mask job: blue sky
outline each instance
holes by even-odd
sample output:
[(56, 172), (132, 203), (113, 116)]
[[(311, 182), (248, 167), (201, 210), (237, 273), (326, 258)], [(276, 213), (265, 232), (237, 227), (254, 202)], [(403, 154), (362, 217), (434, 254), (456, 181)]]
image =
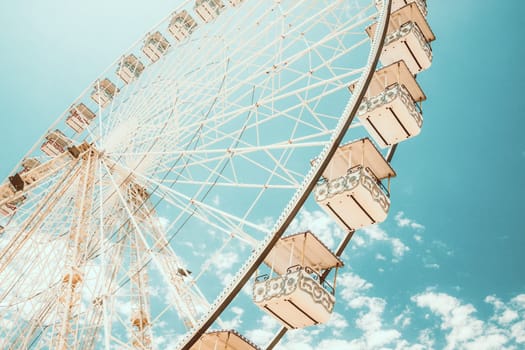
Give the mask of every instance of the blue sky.
[[(431, 69), (421, 74), (419, 80), (429, 100), (423, 104), (425, 123), (421, 136), (401, 144), (393, 162), (398, 174), (392, 185), (392, 206), (389, 218), (384, 224), (358, 233), (346, 254), (345, 282), (341, 284), (338, 322), (311, 339), (303, 333), (292, 334), (282, 347), (286, 349), (328, 346), (321, 336), (339, 330), (332, 338), (342, 340), (336, 345), (363, 348), (410, 348), (483, 348), (475, 341), (482, 341), (485, 347), (525, 349), (525, 257), (522, 252), (525, 245), (524, 213), (525, 175), (524, 100), (521, 95), (525, 85), (523, 34), (521, 14), (525, 11), (525, 4), (520, 1), (473, 0), (429, 1), (429, 21), (437, 37), (433, 45), (434, 61)], [(171, 11), (174, 4), (166, 1), (133, 2), (96, 0), (80, 4), (58, 0), (0, 3), (0, 36), (2, 77), (0, 81), (0, 131), (0, 177), (5, 177), (47, 128), (94, 79), (111, 62), (153, 25)], [(336, 230), (331, 224), (317, 216), (315, 206), (310, 206), (303, 221), (314, 222), (322, 229)], [(393, 339), (381, 346), (381, 339)]]

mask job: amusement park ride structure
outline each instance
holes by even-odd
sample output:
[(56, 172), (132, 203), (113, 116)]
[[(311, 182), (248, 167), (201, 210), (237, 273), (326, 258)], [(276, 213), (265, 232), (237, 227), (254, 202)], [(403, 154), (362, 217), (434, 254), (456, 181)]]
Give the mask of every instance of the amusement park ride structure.
[[(0, 347), (12, 349), (87, 349), (98, 348), (155, 349), (156, 327), (165, 320), (180, 319), (179, 349), (260, 349), (237, 330), (210, 330), (222, 324), (220, 317), (250, 279), (253, 283), (252, 298), (255, 305), (283, 325), (266, 349), (274, 348), (288, 329), (298, 329), (328, 322), (336, 304), (337, 270), (343, 266), (342, 253), (357, 229), (385, 221), (390, 207), (390, 180), (397, 175), (390, 163), (399, 143), (418, 135), (423, 125), (422, 103), (426, 98), (416, 76), (431, 66), (433, 33), (427, 21), (426, 0), (362, 0), (354, 8), (343, 1), (321, 1), (317, 9), (309, 1), (260, 3), (250, 0), (199, 0), (185, 3), (120, 59), (71, 106), (0, 187), (0, 325)], [(309, 196), (347, 233), (334, 253), (312, 231), (283, 235)], [(238, 248), (247, 252), (245, 261), (222, 291), (209, 293), (210, 267), (220, 252)], [(210, 230), (227, 234), (217, 247), (206, 247), (200, 269), (178, 245), (185, 230), (196, 247), (203, 224)], [(332, 93), (351, 94), (341, 118), (321, 108)], [(242, 210), (210, 200), (209, 193), (231, 194), (231, 201), (243, 201), (241, 189), (250, 195)], [(359, 68), (340, 68), (340, 59), (346, 60), (366, 44), (370, 46)], [(271, 230), (255, 221), (274, 205), (279, 216)], [(167, 292), (164, 309), (152, 302), (151, 286), (160, 283)], [(123, 317), (117, 306), (125, 297), (130, 311)], [(345, 136), (358, 128), (364, 136), (345, 142)], [(242, 27), (249, 21), (255, 23), (253, 31), (246, 34)], [(166, 224), (160, 219), (167, 214), (175, 217)], [(214, 35), (224, 28), (230, 29), (222, 36)], [(211, 44), (209, 58), (202, 53)], [(187, 52), (185, 59), (172, 59)], [(190, 55), (198, 51), (202, 59)], [(352, 34), (359, 38), (350, 44)]]

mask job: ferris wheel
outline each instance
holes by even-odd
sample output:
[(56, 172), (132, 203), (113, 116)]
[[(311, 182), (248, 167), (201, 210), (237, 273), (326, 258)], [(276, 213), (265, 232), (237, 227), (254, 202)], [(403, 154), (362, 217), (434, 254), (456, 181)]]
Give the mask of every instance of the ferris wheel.
[[(435, 39), (426, 19), (427, 9), (425, 0), (323, 0), (315, 1), (198, 0), (185, 2), (121, 56), (73, 102), (28, 153), (0, 186), (0, 347), (8, 349), (145, 349), (168, 348), (158, 340), (170, 338), (175, 349), (258, 349), (237, 330), (224, 330), (224, 317), (233, 303), (245, 303), (247, 296), (239, 292), (248, 285), (251, 305), (277, 319), (284, 326), (267, 348), (273, 348), (288, 329), (302, 328), (327, 321), (334, 307), (336, 270), (344, 264), (340, 256), (356, 229), (385, 220), (390, 205), (389, 190), (384, 184), (396, 175), (389, 163), (398, 143), (417, 135), (422, 127), (421, 102), (426, 98), (414, 76), (431, 66), (432, 52), (429, 43)], [(312, 232), (284, 234), (306, 199), (314, 199), (347, 233), (334, 253)]]

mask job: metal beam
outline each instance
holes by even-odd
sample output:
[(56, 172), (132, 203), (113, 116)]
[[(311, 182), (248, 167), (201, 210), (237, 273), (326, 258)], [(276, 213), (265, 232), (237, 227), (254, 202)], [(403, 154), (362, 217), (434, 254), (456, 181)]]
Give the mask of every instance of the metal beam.
[(326, 168), (341, 143), (359, 108), (359, 103), (365, 95), (380, 57), (387, 32), (391, 6), (391, 0), (385, 0), (386, 6), (383, 6), (383, 15), (384, 21), (380, 24), (376, 39), (378, 43), (375, 48), (375, 52), (371, 53), (372, 59), (365, 74), (366, 78), (361, 89), (350, 110), (339, 133), (331, 143), (330, 148), (322, 162), (320, 163), (311, 180), (304, 188), (290, 210), (288, 215), (276, 230), (272, 237), (257, 256), (252, 256), (249, 265), (235, 283), (209, 313), (207, 317), (198, 328), (193, 331), (184, 341), (182, 345), (182, 349), (189, 350), (218, 318), (233, 300), (243, 287), (249, 280), (284, 233), (314, 189), (317, 182)]

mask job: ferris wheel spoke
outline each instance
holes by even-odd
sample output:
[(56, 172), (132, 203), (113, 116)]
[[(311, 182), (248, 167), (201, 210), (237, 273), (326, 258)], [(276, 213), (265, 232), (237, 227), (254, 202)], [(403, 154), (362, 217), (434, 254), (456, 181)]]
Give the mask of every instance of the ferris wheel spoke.
[(147, 291), (147, 287), (149, 283), (149, 273), (147, 268), (142, 268), (142, 262), (146, 258), (147, 252), (142, 238), (136, 229), (131, 227), (135, 224), (130, 222), (128, 230), (130, 238), (130, 278), (131, 324), (130, 328), (131, 332), (130, 340), (133, 345), (139, 348), (147, 349), (151, 349), (152, 345), (151, 313), (150, 306), (150, 299)]
[[(288, 153), (286, 149), (285, 151), (281, 153), (279, 160), (274, 159), (275, 163), (275, 166), (271, 174), (267, 180), (266, 185), (269, 185), (272, 180), (277, 174), (276, 169), (284, 169), (283, 164), (287, 164), (293, 153), (293, 150), (290, 150)], [(256, 198), (246, 212), (244, 218), (248, 217), (254, 209), (257, 203), (263, 194), (269, 187), (265, 187), (260, 190)], [(289, 176), (291, 170), (285, 169)], [(295, 176), (299, 179), (302, 178), (299, 176)]]
[[(121, 226), (113, 242), (110, 237), (105, 237), (104, 243), (100, 245), (99, 250), (95, 252), (95, 256), (89, 255), (90, 267), (86, 275), (87, 281), (83, 288), (83, 300), (88, 298), (87, 306), (85, 311), (86, 315), (91, 315), (92, 322), (88, 323), (90, 325), (79, 338), (89, 342), (93, 340), (92, 334), (102, 333), (103, 343), (106, 347), (113, 341), (112, 330), (116, 327), (114, 326), (115, 314), (115, 290), (118, 290), (119, 274), (123, 278), (129, 279), (128, 272), (123, 270), (125, 264), (124, 255), (125, 246), (129, 244), (129, 233)], [(106, 226), (111, 227), (110, 223), (106, 222)], [(111, 230), (105, 229), (106, 233)]]
[[(246, 113), (250, 112), (253, 108), (252, 106), (248, 106), (243, 109), (236, 109), (235, 111), (223, 113), (225, 114), (217, 113), (215, 119), (211, 118), (206, 120), (204, 123), (213, 123), (217, 119), (224, 119), (223, 125), (227, 123), (229, 120), (223, 118), (230, 116), (232, 119), (236, 113), (239, 114)], [(303, 89), (304, 90), (291, 91), (287, 96), (283, 96), (282, 98), (291, 96), (294, 97), (297, 93), (308, 91)], [(295, 106), (289, 108), (285, 111), (281, 112), (276, 115), (272, 115), (272, 119), (273, 118), (281, 116), (287, 112), (294, 109)], [(351, 71), (353, 72), (347, 73), (346, 72), (345, 76), (352, 76), (357, 74), (361, 72)], [(189, 130), (199, 125), (195, 125), (190, 124), (187, 128)], [(263, 100), (258, 102), (258, 104), (262, 105), (268, 101)], [(324, 79), (320, 84), (325, 84), (326, 82)], [(315, 98), (319, 99), (323, 96)], [(274, 102), (278, 99), (274, 99), (273, 102)], [(269, 118), (271, 113), (268, 113)], [(219, 123), (218, 127), (222, 126)], [(293, 82), (297, 84), (297, 81)], [(202, 122), (198, 123), (202, 125)], [(338, 87), (341, 88), (341, 86)]]
[[(298, 188), (298, 185), (276, 185), (254, 184), (240, 184), (236, 182), (210, 182), (191, 180), (177, 180), (173, 182), (183, 185), (191, 185), (212, 186), (221, 187), (250, 188), (261, 189), (265, 188), (270, 189), (285, 189), (289, 190)], [(169, 181), (164, 181), (165, 183), (169, 183)]]
[[(188, 163), (182, 162), (180, 166), (174, 167), (174, 171), (178, 168), (186, 167), (186, 165), (197, 165), (218, 160), (222, 158), (232, 158), (240, 153), (245, 160), (249, 158), (243, 155), (248, 153), (247, 150), (255, 152), (262, 151), (268, 158), (274, 158), (270, 151), (275, 150), (291, 148), (312, 147), (318, 146), (321, 143), (315, 144), (311, 143), (307, 144), (296, 143), (293, 139), (282, 145), (278, 144), (273, 145), (245, 147), (239, 153), (236, 148), (230, 148), (223, 150), (224, 154), (223, 156), (209, 157), (206, 158), (207, 149), (211, 154), (215, 153), (218, 154), (220, 150), (215, 150), (209, 145), (202, 146), (202, 151), (198, 149), (187, 151), (182, 151), (179, 155), (175, 150), (173, 155), (178, 159), (188, 156), (202, 156), (203, 160), (196, 162)], [(282, 168), (285, 173), (290, 171), (290, 170)], [(165, 158), (165, 162), (169, 162), (169, 158)], [(162, 152), (159, 154), (167, 154), (167, 152)], [(327, 132), (325, 131), (319, 136), (321, 136)], [(244, 143), (241, 139), (238, 143)], [(295, 179), (291, 182), (296, 184)], [(249, 159), (250, 162), (255, 162), (251, 159)], [(228, 138), (232, 136), (224, 136)], [(289, 173), (288, 175), (291, 179), (291, 178)], [(301, 174), (294, 174), (297, 175)]]
[[(39, 247), (25, 251), (14, 260), (10, 266), (2, 275), (2, 293), (0, 297), (0, 305), (7, 307), (2, 311), (9, 312), (10, 307), (16, 305), (24, 300), (30, 300), (37, 299), (49, 288), (56, 284), (56, 276), (62, 268), (57, 262), (57, 257), (52, 253), (54, 249), (61, 249), (60, 245), (52, 245), (38, 244), (33, 244), (33, 246), (39, 246)], [(18, 285), (24, 285), (24, 292), (19, 295), (14, 295), (10, 292)], [(40, 283), (34, 283), (33, 279), (38, 279)], [(32, 261), (35, 263), (27, 264), (28, 261)], [(33, 282), (26, 282), (30, 280)]]
[[(125, 169), (136, 176), (141, 177), (143, 181), (152, 183), (154, 186), (159, 187), (163, 191), (168, 190), (168, 192), (173, 192), (175, 191), (171, 188), (167, 187), (163, 185), (159, 186), (161, 184), (158, 182), (154, 181), (150, 178), (145, 177), (145, 176), (130, 169)], [(221, 217), (228, 218), (232, 218), (232, 216), (219, 210), (218, 209), (218, 213)], [(185, 200), (192, 204), (194, 208), (196, 203), (197, 203), (195, 199), (194, 200), (190, 200), (188, 201), (188, 196), (183, 199)], [(202, 209), (210, 209), (211, 207), (204, 205), (204, 207), (199, 208)], [(213, 174), (213, 170), (209, 173)], [(235, 219), (239, 220), (239, 217)]]
[[(265, 151), (280, 150), (284, 150), (292, 148), (313, 147), (318, 147), (323, 146), (326, 142), (294, 142), (298, 139), (292, 139), (291, 142), (284, 142), (267, 145), (260, 145), (240, 147), (235, 147), (228, 149), (231, 154), (236, 155), (247, 154)], [(200, 155), (204, 156), (206, 155), (223, 154), (226, 149), (208, 149), (205, 148), (201, 149), (196, 149), (180, 151), (176, 150), (171, 151), (153, 152), (140, 152), (116, 153), (106, 154), (114, 159), (122, 156), (139, 156), (154, 155), (158, 156), (171, 155), (178, 155), (185, 156)], [(307, 140), (316, 136), (309, 135), (300, 140)], [(328, 132), (328, 130), (324, 130), (324, 137)]]
[[(211, 228), (223, 233), (227, 237), (234, 237), (250, 246), (255, 246), (258, 240), (246, 233), (243, 229), (243, 224), (222, 216), (220, 214), (207, 210), (198, 208), (191, 202), (186, 202), (179, 198), (166, 197), (166, 202), (190, 216), (197, 219)], [(175, 220), (170, 227), (175, 225)]]
[[(176, 193), (172, 188), (155, 182), (143, 177), (145, 182), (159, 187), (160, 193), (165, 193), (163, 197), (165, 201), (181, 211), (182, 212), (194, 217), (228, 235), (232, 235), (237, 237), (242, 241), (252, 245), (257, 240), (244, 232), (241, 228), (246, 226), (256, 230), (258, 232), (267, 233), (267, 229), (259, 225), (256, 225), (250, 222), (215, 208), (206, 204), (189, 199), (189, 197)], [(169, 231), (182, 217), (182, 216), (174, 220), (167, 230)], [(138, 177), (142, 177), (140, 174), (134, 174)], [(209, 219), (211, 216), (212, 220)]]
[(165, 251), (157, 254), (157, 258), (166, 270), (171, 272), (171, 280), (166, 282), (171, 284), (177, 292), (173, 297), (173, 304), (168, 306), (161, 312), (158, 315), (152, 322), (156, 323), (162, 316), (166, 312), (171, 308), (175, 307), (184, 325), (188, 329), (194, 327), (200, 314), (209, 307), (209, 303), (203, 300), (200, 296), (195, 294), (190, 288), (185, 280), (187, 277), (188, 271), (180, 267), (181, 265), (175, 257), (173, 253)]
[(75, 218), (72, 222), (69, 232), (65, 255), (65, 267), (57, 298), (57, 315), (61, 322), (55, 325), (51, 342), (53, 346), (60, 349), (65, 348), (69, 348), (76, 342), (79, 329), (80, 316), (78, 316), (83, 287), (85, 282), (86, 273), (85, 269), (87, 261), (86, 258), (87, 254), (86, 249), (89, 245), (90, 236), (86, 235), (89, 228), (90, 217), (93, 201), (94, 187), (94, 183), (98, 162), (98, 154), (93, 151), (89, 151), (85, 159), (82, 163), (82, 171), (79, 175), (76, 197), (74, 208), (75, 214)]
[[(48, 266), (56, 266), (56, 262), (63, 259), (64, 256), (70, 256), (75, 254), (66, 254), (64, 255), (50, 254), (51, 252), (59, 250), (60, 246), (51, 247), (45, 240), (45, 236), (42, 236), (43, 241), (38, 245), (33, 244), (35, 252), (33, 255), (35, 258), (25, 261), (42, 261), (41, 266), (31, 266), (30, 272), (42, 282), (42, 275), (40, 271), (47, 272), (49, 270)], [(51, 289), (54, 298), (51, 303), (54, 305), (59, 305), (69, 298), (64, 293), (64, 281), (68, 279), (71, 280), (74, 274), (67, 274), (64, 276), (65, 267), (59, 267), (57, 271), (52, 275), (56, 276), (58, 275), (61, 282), (57, 285), (62, 286), (58, 289), (55, 288)], [(89, 201), (90, 196), (87, 194), (85, 186), (79, 185), (77, 191), (77, 198), (81, 197), (78, 203), (84, 203), (76, 210), (80, 210), (84, 206), (83, 212), (88, 212), (86, 200)], [(75, 329), (74, 333), (68, 338), (73, 339), (79, 339), (77, 336), (83, 332), (80, 327), (78, 315), (71, 315), (69, 322), (71, 329)], [(58, 329), (64, 325), (62, 321), (53, 325), (49, 334), (54, 336), (49, 337), (51, 340), (50, 346), (53, 346), (60, 342), (60, 339), (65, 340), (57, 335), (60, 333)], [(56, 212), (58, 207), (55, 205), (53, 210), (47, 218), (46, 223), (47, 226), (56, 225), (56, 220), (53, 225), (53, 213)], [(31, 284), (31, 288), (38, 288), (42, 291), (47, 290), (46, 285), (44, 284), (39, 283), (35, 284)], [(77, 174), (76, 177), (83, 180), (85, 182), (87, 174), (93, 171), (85, 171)], [(53, 313), (50, 315), (57, 315), (58, 309), (49, 310), (49, 309), (44, 302), (42, 310)], [(73, 248), (79, 244), (64, 244), (63, 247), (69, 247), (68, 250), (75, 249)], [(74, 232), (77, 230), (73, 226), (63, 228), (67, 231)], [(31, 318), (41, 320), (43, 317), (41, 312), (39, 316), (35, 316)], [(62, 238), (56, 238), (63, 241), (67, 240), (67, 235)], [(45, 256), (48, 261), (42, 260), (41, 256)], [(86, 247), (89, 246), (89, 241), (86, 241)], [(42, 293), (37, 289), (35, 293)], [(70, 222), (75, 222), (72, 217)], [(37, 325), (41, 324), (42, 320), (38, 322)], [(79, 287), (77, 279), (76, 287)], [(81, 215), (76, 218), (82, 217), (86, 215)], [(86, 228), (86, 224), (81, 225)], [(80, 266), (78, 270), (83, 270)], [(95, 162), (91, 162), (92, 166)], [(40, 247), (40, 250), (35, 250)]]
[[(161, 261), (163, 266), (174, 276), (173, 279), (167, 280), (165, 281), (169, 284), (174, 285), (173, 280), (176, 279), (180, 283), (175, 285), (181, 293), (181, 295), (185, 295), (188, 297), (181, 299), (186, 302), (181, 304), (181, 300), (177, 298), (178, 294), (175, 295), (173, 299), (173, 303), (170, 304), (151, 321), (152, 324), (155, 324), (157, 320), (161, 318), (165, 312), (175, 307), (179, 312), (180, 315), (187, 320), (195, 317), (196, 313), (187, 313), (187, 303), (189, 297), (194, 303), (197, 299), (201, 304), (205, 302), (203, 298), (199, 298), (192, 294), (187, 287), (182, 287), (180, 279), (181, 273), (185, 273), (186, 270), (180, 268), (181, 265), (173, 254), (169, 253), (169, 246), (161, 243), (163, 239), (155, 238), (160, 253), (151, 253), (156, 254), (156, 258)], [(153, 258), (148, 254), (141, 262), (137, 262), (135, 270), (140, 271), (144, 269), (149, 264)], [(124, 282), (128, 280), (132, 277), (124, 276), (124, 279), (117, 283), (117, 285), (122, 286)], [(173, 275), (173, 271), (177, 272)]]
[[(146, 235), (148, 231), (142, 229), (134, 216), (132, 211), (127, 202), (124, 198), (118, 186), (114, 180), (108, 167), (102, 159), (103, 164), (110, 177), (111, 181), (128, 215), (129, 215), (130, 223), (133, 227), (138, 242), (142, 245), (144, 250), (150, 252), (154, 251), (149, 245)], [(172, 305), (175, 310), (180, 310), (180, 306), (177, 309), (177, 305), (185, 305), (183, 301), (180, 300), (180, 296), (178, 293), (178, 289), (173, 278), (171, 273), (168, 269), (170, 266), (165, 265), (158, 255), (154, 254), (149, 254), (149, 256), (161, 273), (165, 281), (166, 281), (177, 301), (174, 301)], [(139, 262), (135, 266), (143, 266)], [(158, 239), (160, 237), (154, 237)], [(149, 232), (155, 231), (153, 230)]]
[(38, 206), (29, 217), (25, 219), (23, 224), (19, 227), (9, 242), (5, 245), (0, 253), (0, 276), (15, 256), (19, 253), (21, 248), (26, 244), (31, 237), (45, 221), (54, 205), (60, 200), (60, 196), (66, 193), (74, 182), (80, 171), (80, 169), (76, 169), (76, 172), (71, 177), (72, 167), (70, 172), (66, 172), (62, 177), (40, 202)]
[(200, 280), (205, 274), (209, 272), (212, 267), (214, 261), (216, 261), (225, 250), (231, 243), (231, 240), (234, 238), (231, 236), (225, 239), (222, 243), (220, 247), (204, 261), (200, 267), (199, 272), (196, 276), (194, 280), (196, 282)]
[[(36, 309), (34, 313), (26, 323), (22, 315), (16, 315), (22, 319), (18, 322), (13, 322), (19, 326), (11, 329), (11, 333), (7, 335), (6, 339), (13, 338), (12, 349), (26, 349), (30, 347), (35, 340), (42, 336), (42, 335), (49, 327), (47, 321), (52, 314), (54, 302), (54, 295), (51, 293), (47, 293), (48, 297), (42, 301), (40, 308), (33, 306), (33, 309)], [(54, 287), (51, 292), (56, 290)]]
[[(249, 127), (256, 127), (265, 123), (271, 120), (279, 118), (300, 106), (300, 104), (294, 105), (283, 111), (279, 111), (278, 113), (272, 115), (269, 113), (264, 115), (267, 117), (263, 119), (258, 118), (255, 123), (249, 125)], [(301, 104), (306, 104), (321, 100), (320, 99), (324, 96), (318, 96), (308, 100), (303, 100)], [(251, 107), (243, 111), (237, 111), (240, 112), (249, 112)], [(297, 94), (294, 92), (289, 96), (294, 96)], [(325, 94), (327, 95), (334, 91), (332, 90)], [(334, 89), (339, 89), (343, 87), (338, 86)], [(217, 128), (210, 128), (211, 132), (212, 131)], [(261, 113), (258, 113), (259, 117), (261, 116)], [(321, 126), (320, 129), (324, 129)], [(216, 126), (220, 127), (221, 125)]]
[[(282, 112), (278, 114), (278, 115), (272, 117), (275, 118), (281, 116), (281, 113), (284, 113)], [(224, 117), (220, 115), (216, 116), (219, 118), (223, 118)], [(294, 109), (293, 108), (293, 107), (289, 109), (290, 110)], [(317, 98), (317, 100), (320, 100), (320, 98)], [(190, 129), (192, 125), (190, 125), (189, 127)], [(210, 119), (210, 121), (214, 121), (212, 120)], [(146, 142), (147, 144), (147, 139)], [(311, 102), (310, 100), (309, 102)], [(303, 103), (304, 105), (304, 102)], [(212, 130), (213, 132), (213, 129)]]
[[(210, 174), (217, 175), (213, 182), (221, 183), (221, 181), (237, 184), (241, 187), (255, 187), (249, 184), (244, 184), (235, 178), (235, 164), (243, 161), (247, 164), (254, 166), (254, 168), (265, 173), (275, 173), (276, 171), (271, 169), (260, 161), (254, 160), (253, 157), (248, 157), (242, 154), (235, 157), (226, 155), (217, 159), (217, 161), (224, 161), (232, 167), (232, 177), (231, 179), (226, 176), (223, 171), (217, 172), (206, 164), (215, 163), (209, 159), (203, 159), (199, 161), (189, 162), (185, 163), (184, 166), (174, 167), (173, 171), (184, 171), (184, 173), (178, 173), (178, 178), (173, 182), (177, 183), (179, 179), (190, 181), (195, 181), (195, 184), (200, 181), (197, 178), (191, 177), (191, 174), (185, 175), (187, 173), (192, 171), (192, 169), (197, 170), (201, 168)], [(274, 185), (272, 184), (264, 184), (264, 186), (276, 188), (285, 188), (290, 186), (295, 187), (300, 184), (296, 181), (297, 173), (295, 177), (291, 175), (291, 170), (285, 169), (283, 165), (274, 164), (276, 161), (273, 155), (263, 151), (263, 155), (257, 155), (260, 157), (265, 156), (265, 160), (275, 166), (282, 170), (282, 174), (275, 174), (283, 183)], [(240, 165), (241, 169), (245, 169), (246, 168)]]
[(133, 174), (147, 183), (150, 183), (157, 187), (161, 191), (166, 194), (171, 194), (175, 198), (182, 199), (186, 203), (190, 203), (192, 207), (196, 207), (202, 210), (205, 210), (211, 213), (213, 213), (221, 217), (233, 220), (238, 223), (245, 225), (263, 233), (268, 233), (267, 229), (259, 225), (254, 224), (246, 221), (234, 215), (213, 207), (207, 204), (185, 195), (177, 191), (172, 188), (145, 176), (139, 173), (135, 173)]

